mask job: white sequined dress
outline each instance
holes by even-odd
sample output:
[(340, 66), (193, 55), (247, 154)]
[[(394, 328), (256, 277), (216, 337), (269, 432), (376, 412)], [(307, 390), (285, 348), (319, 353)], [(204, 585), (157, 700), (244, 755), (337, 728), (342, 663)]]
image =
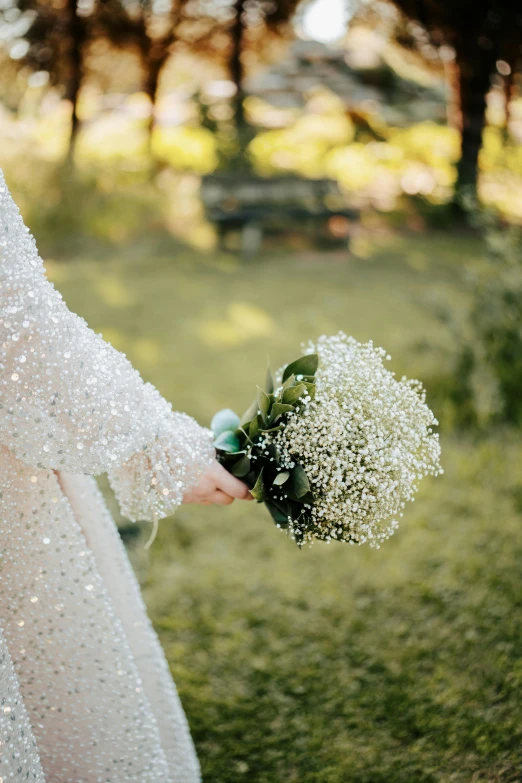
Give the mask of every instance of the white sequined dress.
[(146, 613), (140, 592), (116, 529), (92, 476), (106, 471), (124, 514), (135, 521), (169, 516), (214, 456), (207, 433), (185, 414), (176, 413), (151, 385), (145, 383), (124, 357), (90, 330), (81, 318), (70, 312), (45, 276), (43, 263), (0, 174), (0, 781), (42, 783), (194, 783), (200, 780), (199, 766), (185, 718), (161, 648)]

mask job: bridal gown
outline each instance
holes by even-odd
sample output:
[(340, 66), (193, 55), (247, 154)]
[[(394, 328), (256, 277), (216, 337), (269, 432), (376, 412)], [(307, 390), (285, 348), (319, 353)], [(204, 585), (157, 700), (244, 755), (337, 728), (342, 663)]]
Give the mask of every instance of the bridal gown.
[(185, 414), (175, 413), (152, 385), (144, 383), (125, 357), (91, 331), (80, 317), (68, 311), (60, 295), (46, 279), (43, 263), (0, 174), (0, 783), (194, 783), (200, 780), (199, 766), (181, 704), (115, 526), (92, 477), (106, 471), (123, 513), (132, 520), (155, 520), (171, 514), (214, 456), (208, 433)]

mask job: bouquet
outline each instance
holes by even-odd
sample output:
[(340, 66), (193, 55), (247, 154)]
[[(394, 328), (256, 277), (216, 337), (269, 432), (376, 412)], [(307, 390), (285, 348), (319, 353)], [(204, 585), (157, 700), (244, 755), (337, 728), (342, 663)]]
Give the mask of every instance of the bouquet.
[(219, 461), (235, 476), (245, 481), (257, 501), (265, 504), (278, 528), (286, 530), (299, 546), (319, 540), (378, 546), (395, 532), (405, 504), (414, 499), (419, 482), (424, 476), (441, 474), (439, 438), (433, 431), (438, 422), (425, 402), (425, 393), (419, 381), (399, 379), (383, 365), (389, 356), (370, 342), (362, 344), (342, 333), (307, 344), (302, 356), (279, 371), (274, 379), (269, 369), (265, 390), (258, 387), (256, 399), (241, 418), (228, 408), (214, 415), (211, 425)]

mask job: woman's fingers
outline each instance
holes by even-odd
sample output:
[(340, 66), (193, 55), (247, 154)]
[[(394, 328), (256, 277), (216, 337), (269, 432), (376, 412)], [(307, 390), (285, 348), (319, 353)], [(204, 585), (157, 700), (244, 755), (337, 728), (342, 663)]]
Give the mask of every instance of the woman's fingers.
[(249, 499), (253, 499), (246, 485), (241, 481), (230, 474), (223, 466), (216, 462), (215, 475), (216, 484), (219, 490), (233, 498), (241, 499), (245, 500)]
[(233, 502), (234, 498), (252, 500), (253, 498), (245, 484), (227, 472), (216, 460), (201, 476), (198, 483), (184, 495), (183, 503), (196, 503), (204, 505), (218, 504), (221, 505), (229, 505)]
[(219, 505), (228, 506), (234, 502), (234, 498), (222, 491), (218, 489), (212, 494), (211, 499), (211, 503)]

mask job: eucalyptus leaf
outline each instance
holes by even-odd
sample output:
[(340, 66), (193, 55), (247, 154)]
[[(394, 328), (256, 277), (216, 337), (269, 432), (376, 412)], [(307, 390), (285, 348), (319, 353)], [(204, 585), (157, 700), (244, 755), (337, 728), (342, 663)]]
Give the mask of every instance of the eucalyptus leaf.
[(280, 486), (284, 484), (290, 477), (290, 472), (288, 471), (281, 471), (281, 472), (277, 474), (273, 482), (273, 485), (278, 486)]
[(211, 428), (215, 436), (219, 436), (224, 432), (229, 431), (234, 432), (237, 428), (239, 426), (240, 420), (236, 413), (227, 408), (222, 410), (221, 410), (215, 414), (211, 422)]
[(285, 369), (283, 375), (283, 382), (291, 375), (313, 376), (317, 370), (319, 361), (319, 358), (317, 354), (308, 354), (301, 357), (288, 365)]
[(241, 443), (239, 438), (233, 433), (229, 431), (221, 433), (214, 441), (213, 445), (216, 449), (230, 453), (235, 453), (241, 450)]

